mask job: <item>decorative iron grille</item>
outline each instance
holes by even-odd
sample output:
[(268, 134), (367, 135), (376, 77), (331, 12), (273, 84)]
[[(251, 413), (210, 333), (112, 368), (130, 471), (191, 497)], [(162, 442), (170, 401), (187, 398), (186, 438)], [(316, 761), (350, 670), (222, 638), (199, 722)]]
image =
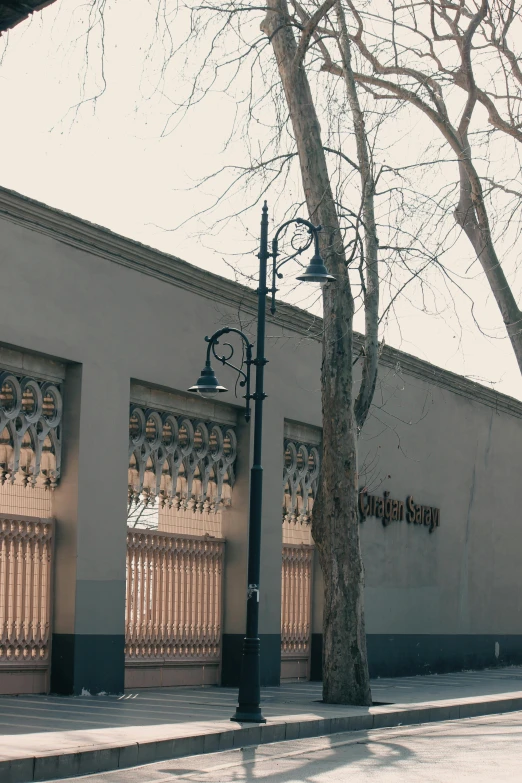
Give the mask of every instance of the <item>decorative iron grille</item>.
[(310, 651), (311, 619), (311, 597), (312, 585), (313, 547), (304, 545), (298, 546), (284, 545), (282, 553), (282, 600), (281, 623), (281, 652), (283, 657), (290, 656), (309, 657)]
[(283, 523), (304, 524), (310, 525), (313, 505), (317, 493), (320, 463), (319, 447), (288, 439), (284, 440), (283, 491)]
[(130, 409), (129, 432), (129, 510), (135, 504), (141, 503), (154, 505), (157, 498), (161, 507), (189, 510), (200, 513), (214, 513), (231, 503), (231, 492), (234, 482), (234, 465), (237, 453), (236, 436), (233, 427), (189, 418), (187, 416), (147, 409), (132, 404)]
[(19, 377), (9, 372), (0, 372), (0, 486), (5, 483), (18, 484), (24, 487), (40, 487), (53, 490), (56, 486), (60, 476), (61, 464), (61, 424), (63, 403), (60, 389), (54, 383), (41, 381), (28, 377)]
[(52, 584), (51, 578), (54, 526), (53, 520), (9, 517), (1, 516), (0, 521), (0, 665), (13, 667), (43, 665), (48, 666), (49, 659), (51, 594)]
[(219, 661), (221, 653), (222, 580), (224, 550), (224, 540), (192, 537), (161, 532), (129, 529), (127, 536), (126, 656), (128, 662), (177, 661)]

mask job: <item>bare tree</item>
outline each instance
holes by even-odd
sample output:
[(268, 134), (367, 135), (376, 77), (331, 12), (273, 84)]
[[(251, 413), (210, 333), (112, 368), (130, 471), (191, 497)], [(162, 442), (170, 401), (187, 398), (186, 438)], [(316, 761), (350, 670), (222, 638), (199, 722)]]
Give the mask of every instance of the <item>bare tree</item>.
[[(377, 377), (379, 300), (378, 249), (374, 208), (375, 185), (364, 128), (363, 112), (359, 109), (355, 130), (358, 162), (349, 161), (350, 174), (359, 174), (361, 183), (361, 205), (359, 211), (341, 206), (344, 183), (334, 189), (326, 155), (340, 156), (340, 149), (327, 146), (321, 132), (317, 105), (321, 100), (314, 96), (308, 76), (310, 48), (314, 46), (316, 28), (335, 5), (335, 0), (327, 0), (311, 13), (301, 5), (289, 6), (287, 0), (267, 0), (261, 27), (266, 37), (256, 41), (240, 17), (242, 13), (262, 12), (263, 6), (252, 8), (231, 0), (225, 3), (213, 2), (194, 6), (188, 38), (193, 49), (197, 34), (206, 41), (207, 58), (215, 51), (219, 37), (235, 32), (241, 50), (228, 58), (239, 62), (251, 54), (254, 60), (263, 53), (263, 92), (249, 91), (247, 115), (250, 130), (256, 106), (266, 94), (274, 104), (274, 124), (262, 142), (271, 154), (251, 161), (246, 175), (260, 177), (265, 191), (283, 172), (289, 161), (297, 159), (309, 218), (322, 226), (321, 249), (327, 267), (337, 280), (323, 289), (323, 358), (322, 362), (323, 452), (319, 493), (314, 507), (312, 532), (319, 554), (325, 585), (323, 643), (324, 647), (323, 694), (326, 702), (371, 705), (364, 616), (364, 580), (359, 538), (357, 436), (368, 414)], [(355, 275), (360, 282), (367, 329), (361, 358), (362, 378), (355, 383), (353, 325), (355, 306), (349, 264), (357, 260)], [(205, 96), (209, 78), (206, 61), (195, 75), (185, 108)], [(345, 48), (347, 75), (346, 87), (349, 105), (358, 106), (357, 90), (350, 74), (349, 51)], [(214, 59), (212, 84), (224, 64)], [(311, 70), (320, 73), (312, 56)], [(244, 180), (245, 171), (239, 170), (237, 179)], [(268, 79), (269, 68), (275, 65), (275, 73)]]
[[(379, 352), (379, 327), (408, 283), (422, 280), (423, 269), (435, 262), (437, 255), (424, 248), (421, 238), (401, 229), (401, 194), (395, 183), (401, 182), (402, 173), (376, 161), (376, 138), (381, 124), (393, 115), (393, 106), (368, 115), (367, 105), (373, 106), (373, 98), (358, 86), (353, 65), (353, 44), (340, 0), (325, 0), (321, 3), (277, 0), (254, 6), (233, 0), (190, 3), (186, 37), (181, 44), (173, 33), (158, 79), (159, 90), (169, 93), (169, 67), (185, 62), (185, 71), (176, 70), (179, 97), (179, 73), (187, 74), (188, 91), (175, 105), (171, 116), (177, 121), (212, 92), (222, 89), (244, 107), (244, 126), (238, 121), (230, 135), (242, 138), (249, 160), (246, 165), (226, 167), (205, 177), (205, 186), (224, 176), (226, 187), (217, 189), (216, 206), (222, 203), (237, 186), (252, 194), (245, 210), (276, 184), (284, 187), (291, 165), (298, 163), (305, 204), (311, 221), (322, 224), (321, 249), (328, 268), (337, 280), (323, 290), (322, 365), (323, 452), (319, 492), (313, 512), (312, 534), (317, 548), (325, 582), (323, 640), (323, 699), (329, 703), (371, 704), (364, 615), (364, 578), (359, 536), (357, 438), (369, 414), (376, 384)], [(354, 316), (358, 307), (364, 311), (365, 332), (360, 350), (354, 346)], [(338, 56), (336, 75), (343, 75), (342, 91), (323, 67), (336, 61), (327, 47), (332, 43)], [(167, 13), (169, 3), (161, 5), (164, 24), (174, 31), (176, 25)], [(380, 280), (387, 282), (387, 302), (380, 310)], [(248, 89), (237, 88), (242, 67), (248, 74)], [(293, 214), (301, 205), (298, 200), (283, 206)]]
[[(366, 323), (371, 325), (365, 344), (363, 379), (356, 399), (354, 393), (353, 362), (353, 330), (354, 302), (347, 265), (347, 259), (324, 150), (319, 122), (304, 62), (308, 47), (317, 26), (336, 1), (325, 0), (300, 28), (298, 36), (286, 0), (268, 0), (266, 17), (261, 27), (269, 39), (274, 52), (298, 152), (303, 186), (310, 217), (323, 226), (322, 247), (328, 268), (336, 278), (336, 283), (325, 288), (322, 373), (323, 451), (319, 491), (313, 514), (312, 533), (318, 551), (325, 584), (323, 638), (324, 663), (323, 672), (323, 695), (326, 702), (371, 704), (366, 646), (363, 598), (363, 570), (359, 537), (357, 449), (357, 425), (361, 426), (367, 414), (375, 385), (377, 366), (378, 287), (375, 283), (376, 257), (366, 271), (370, 283), (366, 301)], [(364, 208), (367, 213), (372, 199), (371, 188), (365, 180)], [(363, 156), (362, 166), (367, 166), (365, 142), (357, 148)], [(375, 238), (366, 233), (366, 246), (372, 247)], [(349, 92), (352, 102), (358, 103), (353, 90)]]
[[(249, 61), (251, 85), (245, 98), (247, 131), (242, 134), (251, 160), (246, 167), (225, 173), (235, 182), (257, 181), (255, 201), (279, 178), (284, 178), (290, 164), (297, 161), (309, 219), (322, 225), (321, 250), (328, 268), (337, 280), (323, 289), (323, 355), (321, 375), (323, 418), (323, 453), (319, 494), (314, 509), (312, 530), (325, 580), (323, 694), (326, 702), (371, 705), (364, 616), (364, 583), (359, 536), (357, 438), (369, 412), (377, 378), (379, 313), (379, 251), (375, 210), (376, 178), (361, 105), (352, 72), (349, 39), (345, 34), (341, 42), (345, 77), (345, 98), (354, 115), (355, 162), (342, 151), (342, 144), (330, 144), (332, 133), (323, 138), (318, 115), (328, 116), (319, 94), (314, 95), (309, 77), (322, 77), (315, 54), (318, 28), (337, 0), (326, 0), (315, 9), (281, 0), (268, 0), (263, 6), (244, 5), (236, 0), (192, 4), (185, 46), (171, 52), (174, 60), (184, 48), (188, 56), (196, 50), (205, 52), (197, 66), (192, 59), (188, 95), (172, 112), (177, 118), (215, 90), (221, 73), (227, 74), (225, 81), (233, 86), (239, 67)], [(358, 361), (361, 367), (360, 378), (354, 378), (354, 343), (353, 322), (357, 298), (364, 309), (366, 330)], [(272, 126), (264, 113), (264, 135), (254, 139), (257, 106), (272, 104)], [(346, 206), (346, 192), (354, 175), (359, 177), (360, 206)], [(255, 84), (253, 69), (261, 64), (262, 78)], [(260, 22), (265, 37), (254, 36), (254, 24)], [(219, 202), (230, 190), (231, 184), (217, 196)], [(327, 154), (337, 161), (330, 171)]]
[[(476, 1), (427, 0), (383, 3), (377, 0), (362, 4), (352, 0), (341, 0), (348, 21), (346, 34), (359, 54), (354, 78), (378, 104), (391, 99), (413, 107), (421, 113), (451, 152), (458, 170), (458, 192), (452, 191), (454, 219), (469, 241), (486, 277), (498, 307), (519, 366), (522, 371), (522, 314), (508, 278), (511, 271), (509, 251), (520, 235), (522, 202), (521, 171), (518, 145), (522, 140), (521, 14), (514, 0)], [(332, 57), (322, 64), (324, 70), (344, 78), (345, 68), (342, 56)], [(320, 34), (340, 42), (343, 33), (333, 22), (324, 24)], [(509, 160), (509, 171), (502, 176), (502, 165), (492, 171), (492, 163), (503, 158)], [(435, 135), (428, 130), (428, 137), (432, 143)]]
[[(224, 169), (205, 178), (205, 185), (223, 175), (229, 180), (225, 188), (218, 191), (216, 203), (221, 204), (236, 185), (254, 194), (246, 209), (275, 184), (284, 185), (291, 166), (298, 163), (305, 203), (311, 220), (323, 226), (321, 251), (336, 282), (323, 291), (322, 367), (323, 453), (319, 494), (314, 508), (312, 529), (325, 581), (323, 693), (327, 703), (371, 704), (366, 646), (363, 591), (364, 583), (359, 537), (357, 437), (369, 414), (377, 378), (380, 326), (409, 282), (422, 284), (423, 269), (437, 262), (437, 253), (425, 249), (420, 230), (413, 234), (401, 226), (402, 195), (398, 186), (404, 173), (376, 161), (378, 130), (395, 112), (393, 105), (379, 112), (369, 111), (375, 97), (357, 84), (359, 71), (353, 68), (354, 51), (358, 53), (340, 1), (306, 2), (274, 0), (255, 6), (234, 0), (209, 0), (204, 4), (190, 2), (186, 38), (181, 44), (174, 34), (160, 36), (165, 51), (157, 89), (169, 93), (169, 70), (187, 58), (188, 92), (174, 107), (172, 115), (176, 120), (218, 88), (233, 94), (240, 70), (246, 66), (250, 81), (248, 89), (237, 88), (235, 97), (244, 110), (245, 124), (230, 131), (243, 139), (249, 160), (248, 164)], [(354, 346), (354, 316), (358, 307), (364, 310), (365, 333), (359, 353)], [(157, 19), (171, 31), (176, 27), (176, 7), (161, 2)], [(387, 302), (380, 308), (380, 281), (387, 285)], [(282, 204), (291, 213), (301, 206), (296, 200)], [(328, 73), (342, 76), (342, 91)]]
[(129, 496), (127, 511), (127, 523), (128, 527), (137, 528), (154, 529), (158, 529), (158, 520), (159, 508), (154, 498), (151, 499), (146, 493), (138, 497), (134, 495)]

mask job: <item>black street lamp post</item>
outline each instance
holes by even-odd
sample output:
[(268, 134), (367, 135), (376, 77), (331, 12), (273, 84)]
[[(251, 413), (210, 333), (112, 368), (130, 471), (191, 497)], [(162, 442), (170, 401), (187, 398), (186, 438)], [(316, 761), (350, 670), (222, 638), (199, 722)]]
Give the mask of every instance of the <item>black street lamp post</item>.
[[(247, 614), (246, 635), (243, 642), (242, 661), (237, 709), (231, 721), (265, 723), (260, 707), (260, 642), (258, 634), (262, 499), (263, 468), (261, 462), (262, 450), (263, 402), (266, 397), (264, 390), (264, 370), (267, 360), (264, 355), (267, 294), (271, 293), (271, 312), (275, 314), (276, 279), (283, 277), (279, 270), (286, 262), (302, 253), (314, 242), (314, 255), (306, 269), (297, 279), (306, 282), (317, 282), (323, 284), (336, 278), (328, 274), (320, 254), (318, 237), (321, 227), (301, 218), (286, 221), (277, 230), (272, 243), (272, 253), (268, 252), (268, 207), (265, 201), (262, 211), (259, 259), (259, 277), (256, 358), (252, 358), (253, 346), (242, 331), (229, 327), (222, 328), (206, 339), (208, 343), (206, 363), (199, 379), (189, 390), (205, 396), (227, 391), (218, 381), (211, 364), (211, 354), (224, 365), (231, 367), (240, 375), (240, 384), (245, 390), (245, 419), (250, 420), (250, 399), (254, 400), (255, 406), (253, 460), (251, 471), (249, 517)], [(306, 228), (308, 235), (303, 245), (295, 248), (295, 252), (278, 264), (278, 240), (285, 228), (293, 223)], [(227, 342), (228, 354), (218, 355), (216, 348), (222, 335), (237, 334), (243, 342), (245, 371), (230, 362), (234, 352), (233, 346)], [(267, 261), (272, 258), (272, 287), (267, 289)], [(256, 366), (255, 391), (251, 393), (250, 379), (252, 365)]]

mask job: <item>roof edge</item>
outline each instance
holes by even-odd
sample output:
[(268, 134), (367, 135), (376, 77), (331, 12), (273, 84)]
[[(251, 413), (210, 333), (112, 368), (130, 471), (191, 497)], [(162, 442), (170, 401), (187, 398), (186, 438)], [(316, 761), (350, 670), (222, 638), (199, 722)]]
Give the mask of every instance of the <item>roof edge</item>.
[(6, 6), (1, 10), (0, 17), (0, 35), (24, 21), (34, 13), (42, 10), (49, 5), (55, 2), (55, 0), (38, 0), (31, 2), (27, 0), (22, 1), (18, 0), (13, 0), (8, 4), (3, 4)]

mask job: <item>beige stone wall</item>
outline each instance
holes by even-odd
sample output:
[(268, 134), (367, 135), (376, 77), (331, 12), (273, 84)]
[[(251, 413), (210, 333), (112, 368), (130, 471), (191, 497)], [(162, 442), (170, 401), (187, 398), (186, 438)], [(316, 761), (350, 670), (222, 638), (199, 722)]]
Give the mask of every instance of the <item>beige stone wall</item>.
[(372, 633), (442, 633), (518, 634), (522, 633), (522, 604), (514, 598), (520, 587), (519, 555), (522, 550), (518, 480), (522, 443), (522, 419), (405, 374), (383, 372), (381, 376), (383, 391), (387, 398), (386, 409), (375, 412), (362, 433), (361, 464), (368, 466), (360, 479), (381, 495), (388, 489), (391, 497), (404, 500), (411, 494), (418, 503), (440, 507), (440, 526), (430, 534), (428, 528), (396, 521), (384, 528), (380, 519), (367, 518), (361, 527), (366, 580), (366, 600), (368, 631)]
[(18, 479), (14, 484), (6, 483), (0, 487), (0, 513), (12, 515), (32, 516), (36, 517), (47, 518), (52, 517), (52, 492), (39, 487), (31, 488), (24, 487)]
[[(2, 260), (2, 341), (8, 349), (66, 363), (63, 474), (52, 505), (57, 521), (57, 602), (54, 622), (60, 633), (107, 635), (123, 633), (129, 401), (157, 399), (173, 394), (191, 412), (202, 403), (184, 393), (200, 373), (205, 353), (204, 336), (225, 324), (253, 323), (255, 294), (226, 280), (5, 191), (0, 191), (0, 252)], [(412, 493), (418, 502), (440, 507), (441, 525), (432, 533), (404, 522), (383, 527), (378, 519), (366, 519), (361, 530), (365, 565), (368, 630), (372, 633), (522, 633), (522, 604), (514, 599), (521, 587), (522, 527), (520, 523), (519, 479), (522, 454), (522, 404), (394, 350), (384, 350), (374, 409), (361, 437), (360, 478), (378, 494), (386, 489), (399, 500)], [(268, 326), (264, 444), (264, 496), (260, 630), (267, 635), (280, 633), (282, 543), (297, 535), (304, 540), (309, 531), (283, 528), (281, 521), (284, 422), (320, 429), (320, 322), (293, 308), (283, 305)], [(241, 402), (231, 391), (214, 403), (213, 416), (238, 422), (238, 464), (232, 507), (215, 520), (203, 520), (203, 525), (227, 538), (224, 597), (224, 633), (239, 634), (244, 630), (250, 430), (241, 422)], [(320, 572), (314, 568), (313, 630), (320, 631)], [(162, 525), (193, 525), (189, 519), (174, 521), (165, 513)], [(219, 368), (219, 378), (233, 389), (233, 379), (226, 369)]]

